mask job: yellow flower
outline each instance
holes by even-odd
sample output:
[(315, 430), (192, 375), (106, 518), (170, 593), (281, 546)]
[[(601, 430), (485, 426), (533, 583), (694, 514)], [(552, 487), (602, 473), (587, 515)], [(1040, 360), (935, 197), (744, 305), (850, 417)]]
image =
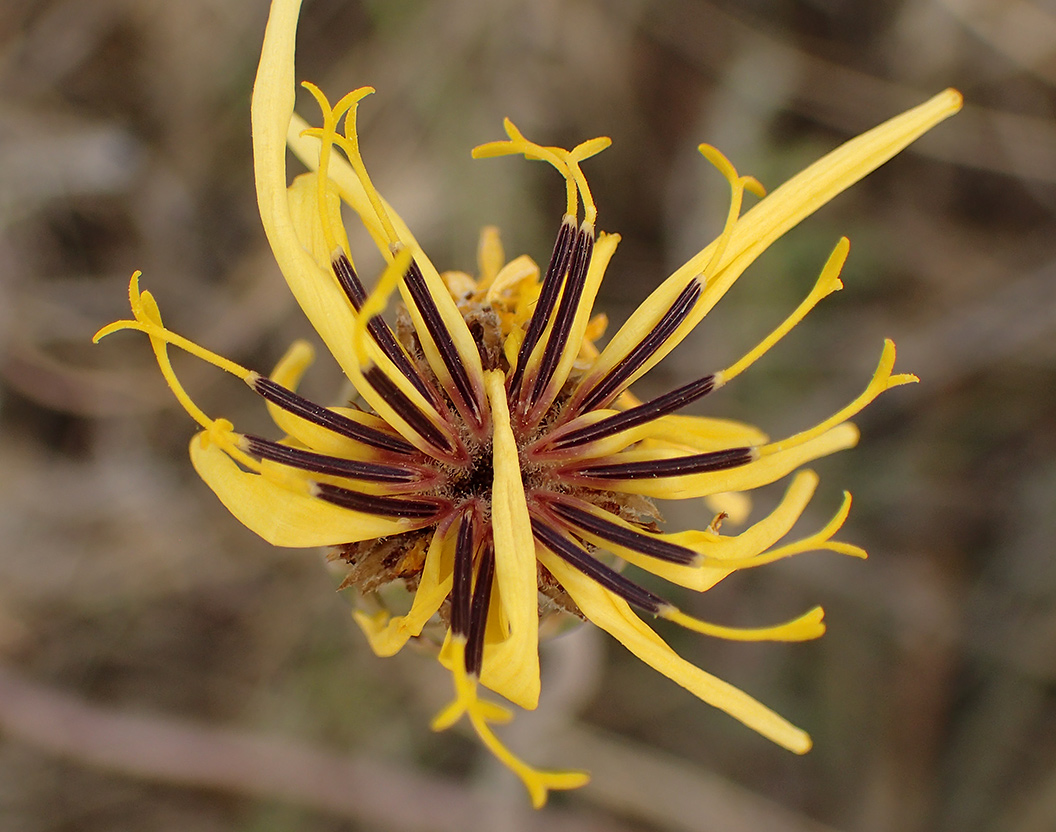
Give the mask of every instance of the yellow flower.
[[(810, 294), (774, 332), (736, 363), (642, 403), (627, 388), (677, 346), (763, 250), (795, 224), (961, 107), (959, 93), (949, 90), (836, 149), (741, 215), (744, 191), (764, 197), (762, 187), (706, 144), (699, 151), (729, 181), (730, 210), (722, 234), (658, 287), (600, 351), (594, 346), (606, 323), (592, 306), (619, 235), (594, 232), (597, 212), (580, 164), (610, 144), (596, 138), (570, 150), (534, 144), (506, 121), (507, 140), (478, 147), (477, 158), (515, 154), (551, 164), (566, 180), (567, 207), (545, 275), (527, 256), (507, 262), (496, 231), (486, 228), (479, 249), (479, 275), (439, 273), (369, 178), (359, 152), (355, 118), (365, 87), (330, 105), (319, 90), (306, 84), (322, 108), (321, 126), (309, 127), (294, 114), (294, 44), (300, 0), (273, 0), (253, 96), (252, 117), (256, 186), (262, 222), (277, 262), (303, 311), (353, 384), (366, 407), (321, 407), (294, 392), (313, 355), (306, 343), (295, 344), (268, 378), (239, 366), (164, 328), (155, 299), (130, 281), (133, 320), (115, 322), (95, 336), (131, 328), (148, 334), (161, 371), (179, 401), (203, 429), (190, 443), (195, 470), (238, 520), (276, 546), (326, 547), (351, 565), (349, 580), (367, 594), (398, 580), (415, 592), (405, 615), (355, 613), (376, 654), (393, 655), (434, 620), (446, 631), (438, 659), (452, 672), (455, 699), (433, 721), (438, 731), (466, 717), (489, 750), (522, 779), (538, 807), (551, 789), (573, 789), (588, 781), (583, 772), (539, 770), (517, 758), (490, 728), (510, 718), (511, 710), (478, 695), (482, 685), (524, 709), (536, 707), (540, 686), (538, 643), (541, 618), (563, 612), (586, 618), (611, 634), (639, 658), (702, 699), (797, 754), (809, 750), (810, 737), (747, 695), (680, 658), (634, 611), (667, 619), (700, 633), (739, 640), (804, 640), (824, 632), (820, 607), (780, 625), (744, 631), (694, 619), (621, 573), (624, 562), (692, 590), (704, 591), (732, 572), (820, 548), (864, 558), (861, 548), (832, 540), (848, 514), (850, 496), (825, 528), (801, 540), (782, 542), (812, 497), (818, 477), (808, 470), (795, 473), (778, 508), (737, 536), (719, 534), (721, 514), (702, 531), (658, 532), (651, 499), (689, 499), (747, 491), (783, 478), (814, 459), (855, 445), (859, 433), (848, 420), (883, 391), (917, 379), (893, 372), (894, 345), (885, 342), (877, 371), (860, 396), (830, 418), (796, 435), (772, 442), (755, 427), (727, 420), (677, 415), (678, 410), (732, 380), (772, 347), (824, 297), (836, 290), (849, 243), (840, 239)], [(238, 377), (264, 398), (283, 440), (238, 434), (228, 420), (210, 418), (191, 400), (172, 371), (167, 350), (172, 344)], [(342, 202), (354, 209), (389, 264), (369, 295), (356, 275), (340, 215)], [(395, 289), (402, 299), (395, 332), (380, 315)], [(288, 146), (310, 171), (287, 183)]]

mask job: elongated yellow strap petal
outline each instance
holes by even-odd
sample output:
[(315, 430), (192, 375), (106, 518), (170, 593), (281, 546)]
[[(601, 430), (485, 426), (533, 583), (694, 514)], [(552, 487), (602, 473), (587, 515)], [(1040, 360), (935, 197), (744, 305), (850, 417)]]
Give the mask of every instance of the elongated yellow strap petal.
[[(304, 248), (318, 237), (302, 229), (299, 236), (290, 199), (298, 203), (296, 218), (302, 226), (311, 206), (315, 206), (314, 223), (321, 222), (317, 187), (313, 180), (296, 181), (288, 193), (286, 182), (286, 136), (293, 114), (295, 84), (294, 51), (299, 0), (273, 0), (252, 99), (252, 122), (255, 176), (259, 209), (263, 225), (277, 263), (298, 303), (329, 350), (357, 389), (377, 412), (409, 441), (428, 453), (430, 447), (401, 417), (389, 408), (365, 380), (349, 334), (354, 327), (355, 315), (331, 270), (321, 268), (314, 254)], [(431, 419), (438, 419), (432, 409), (404, 378), (405, 392)], [(376, 355), (374, 361), (398, 385), (402, 377), (382, 355)]]
[(589, 782), (589, 774), (578, 771), (550, 771), (533, 768), (515, 755), (502, 743), (490, 728), (489, 723), (509, 721), (510, 711), (496, 704), (480, 699), (477, 694), (477, 680), (465, 672), (465, 638), (449, 636), (443, 651), (452, 670), (456, 694), (456, 699), (435, 717), (432, 724), (433, 730), (445, 730), (466, 714), (481, 741), (495, 757), (521, 779), (528, 791), (534, 808), (542, 808), (545, 804), (550, 790), (564, 790), (578, 788)]
[(487, 685), (523, 707), (533, 709), (537, 706), (540, 685), (538, 651), (538, 584), (535, 545), (522, 482), (517, 444), (512, 430), (506, 396), (504, 375), (499, 371), (488, 371), (485, 375), (486, 390), (492, 411), (493, 429), (493, 455), (492, 526), (495, 550), (495, 574), (501, 612), (508, 628), (508, 636), (503, 642), (486, 649), (482, 679)]
[(809, 750), (812, 744), (808, 735), (739, 689), (705, 672), (680, 657), (619, 598), (601, 587), (559, 558), (542, 550), (539, 557), (591, 622), (608, 632), (641, 660), (706, 702), (724, 711), (759, 733), (791, 751), (801, 754)]
[(413, 523), (405, 519), (384, 517), (343, 508), (311, 496), (304, 482), (299, 490), (294, 479), (279, 483), (264, 475), (243, 471), (224, 450), (208, 440), (208, 433), (199, 433), (190, 442), (191, 461), (199, 475), (234, 516), (248, 528), (273, 545), (297, 548), (308, 548), (337, 545), (402, 533), (416, 528)]
[(365, 634), (372, 649), (378, 656), (387, 657), (398, 653), (410, 638), (419, 636), (427, 623), (438, 611), (451, 590), (453, 581), (454, 537), (448, 528), (447, 534), (438, 529), (432, 537), (419, 583), (410, 609), (406, 615), (394, 617), (383, 611), (370, 615), (358, 610), (353, 613), (355, 619)]
[(304, 247), (295, 230), (291, 215), (286, 177), (286, 134), (294, 108), (295, 86), (294, 53), (300, 0), (275, 0), (271, 6), (252, 98), (252, 127), (255, 177), (259, 209), (263, 225), (277, 262), (295, 297), (316, 330), (343, 368), (355, 361), (347, 337), (353, 322), (353, 317), (347, 301), (330, 274), (326, 273)]
[[(691, 314), (647, 366), (652, 366), (678, 344), (703, 318), (755, 259), (777, 239), (840, 193), (887, 161), (926, 132), (959, 110), (963, 99), (956, 90), (948, 89), (924, 103), (845, 143), (786, 182), (744, 214), (735, 225), (727, 242), (721, 237), (702, 250), (663, 282), (631, 316), (602, 353), (596, 371), (599, 376), (610, 369), (643, 334), (650, 331), (661, 314), (690, 282), (708, 269), (711, 273), (705, 291)], [(725, 249), (716, 263), (716, 253), (722, 245)]]

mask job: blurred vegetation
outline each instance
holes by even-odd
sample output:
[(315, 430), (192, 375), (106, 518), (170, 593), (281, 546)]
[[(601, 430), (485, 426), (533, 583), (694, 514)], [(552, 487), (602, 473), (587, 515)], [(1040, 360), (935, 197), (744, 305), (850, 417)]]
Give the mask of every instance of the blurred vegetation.
[[(371, 656), (316, 553), (273, 550), (237, 524), (195, 477), (185, 455), (192, 425), (161, 383), (145, 341), (126, 334), (91, 347), (96, 328), (126, 314), (127, 276), (139, 268), (173, 328), (246, 365), (266, 371), (294, 338), (311, 336), (270, 258), (256, 212), (250, 159), (249, 96), (267, 8), (264, 0), (4, 0), (0, 19), (0, 826), (21, 832), (112, 830), (548, 829), (903, 832), (1042, 832), (1056, 828), (1056, 298), (1056, 96), (1056, 10), (1038, 0), (594, 0), (306, 1), (297, 71), (334, 96), (368, 83), (380, 91), (360, 108), (364, 151), (374, 179), (441, 267), (472, 270), (479, 227), (500, 225), (509, 253), (548, 257), (564, 194), (550, 170), (515, 160), (472, 162), (469, 148), (500, 136), (504, 115), (540, 142), (566, 145), (608, 134), (615, 145), (586, 166), (600, 209), (599, 228), (624, 235), (600, 302), (615, 326), (662, 277), (711, 239), (725, 215), (726, 187), (694, 151), (707, 140), (771, 188), (838, 143), (951, 84), (965, 92), (968, 108), (778, 243), (654, 376), (644, 394), (736, 357), (799, 302), (841, 233), (853, 239), (843, 292), (825, 302), (779, 349), (698, 411), (749, 419), (775, 434), (809, 425), (858, 393), (887, 335), (899, 344), (899, 366), (924, 382), (889, 394), (862, 415), (863, 446), (817, 465), (823, 481), (809, 522), (824, 523), (846, 486), (856, 499), (844, 536), (869, 548), (866, 564), (819, 553), (730, 580), (692, 604), (708, 619), (769, 624), (821, 602), (831, 631), (811, 645), (731, 645), (665, 631), (686, 657), (749, 691), (813, 733), (815, 751), (797, 759), (718, 714), (585, 628), (547, 647), (544, 686), (553, 689), (539, 716), (520, 715), (511, 742), (533, 759), (594, 768), (595, 783), (534, 817), (523, 795), (464, 736), (429, 734), (428, 718), (449, 694), (444, 672), (412, 653), (383, 661)], [(262, 407), (243, 386), (208, 367), (181, 361), (177, 367), (204, 407), (249, 430), (267, 430)], [(333, 362), (322, 358), (305, 388), (316, 400), (332, 401), (340, 384)], [(670, 519), (699, 524), (706, 513), (677, 508)]]

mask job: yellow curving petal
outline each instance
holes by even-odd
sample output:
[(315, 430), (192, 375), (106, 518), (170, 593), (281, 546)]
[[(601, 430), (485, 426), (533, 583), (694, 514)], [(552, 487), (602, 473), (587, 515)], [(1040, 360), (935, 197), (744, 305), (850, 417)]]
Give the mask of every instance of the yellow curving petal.
[[(349, 334), (354, 326), (355, 317), (350, 304), (330, 270), (323, 269), (298, 235), (286, 183), (286, 138), (293, 114), (295, 82), (294, 69), (294, 49), (300, 0), (273, 0), (254, 88), (251, 108), (255, 175), (258, 203), (264, 229), (279, 267), (298, 303), (320, 337), (358, 391), (379, 414), (409, 441), (428, 452), (429, 445), (379, 397), (365, 380)], [(439, 420), (432, 408), (404, 377), (393, 369), (390, 362), (372, 351), (373, 359), (430, 418)], [(317, 189), (304, 185), (294, 191), (296, 201), (316, 200)]]
[[(339, 247), (343, 253), (350, 249), (341, 218), (341, 198), (337, 187), (328, 180), (323, 180), (315, 173), (306, 173), (297, 176), (287, 190), (291, 220), (296, 234), (302, 245), (313, 257), (321, 273), (329, 275), (333, 256)], [(323, 200), (319, 199), (322, 192)]]
[(255, 179), (261, 219), (275, 258), (295, 297), (319, 335), (342, 367), (355, 361), (345, 334), (351, 329), (353, 317), (348, 303), (329, 271), (322, 268), (304, 247), (295, 230), (286, 181), (286, 134), (293, 111), (295, 90), (294, 52), (300, 0), (274, 0), (271, 7), (252, 97), (252, 129)]
[(310, 495), (307, 489), (295, 490), (296, 483), (279, 484), (265, 476), (244, 471), (217, 444), (207, 441), (207, 433), (199, 433), (190, 442), (190, 453), (192, 464), (199, 475), (234, 516), (248, 528), (273, 545), (297, 548), (307, 548), (338, 545), (377, 538), (413, 530), (416, 526), (408, 520), (382, 517), (338, 507)]
[(353, 613), (355, 619), (365, 634), (372, 649), (378, 656), (387, 657), (398, 653), (410, 638), (419, 636), (427, 623), (438, 611), (451, 590), (453, 581), (454, 535), (436, 530), (432, 537), (418, 587), (415, 592), (411, 607), (406, 615), (393, 617), (383, 611), (371, 616), (358, 610)]
[(809, 750), (812, 744), (808, 735), (739, 689), (705, 672), (680, 657), (619, 598), (601, 587), (551, 553), (541, 550), (539, 557), (573, 599), (589, 620), (611, 634), (638, 658), (709, 704), (724, 711), (759, 733), (791, 751), (801, 754)]
[(948, 89), (924, 103), (843, 144), (780, 186), (741, 217), (732, 228), (728, 240), (721, 237), (705, 248), (665, 280), (635, 311), (606, 347), (589, 379), (593, 380), (608, 371), (645, 334), (651, 331), (659, 318), (689, 282), (707, 272), (709, 276), (704, 293), (691, 314), (647, 364), (642, 373), (666, 356), (696, 326), (755, 259), (782, 235), (840, 193), (887, 161), (930, 129), (961, 109), (962, 97), (956, 90)]

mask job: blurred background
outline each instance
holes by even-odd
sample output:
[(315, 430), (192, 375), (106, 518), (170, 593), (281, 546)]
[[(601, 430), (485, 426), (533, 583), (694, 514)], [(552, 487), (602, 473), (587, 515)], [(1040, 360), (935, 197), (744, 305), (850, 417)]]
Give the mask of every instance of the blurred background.
[[(249, 99), (267, 8), (264, 0), (4, 0), (0, 15), (0, 828), (22, 832), (110, 830), (628, 830), (663, 832), (1042, 832), (1056, 828), (1056, 305), (1056, 8), (1047, 0), (540, 0), (306, 0), (297, 69), (335, 98), (366, 83), (379, 91), (360, 108), (363, 149), (375, 182), (407, 220), (439, 268), (473, 270), (480, 226), (499, 225), (509, 254), (547, 259), (565, 197), (552, 170), (513, 159), (472, 162), (469, 148), (501, 136), (504, 115), (540, 143), (568, 145), (602, 134), (615, 144), (585, 166), (600, 209), (599, 228), (624, 235), (598, 304), (617, 326), (655, 284), (714, 237), (726, 213), (727, 186), (694, 150), (707, 140), (771, 188), (842, 141), (951, 85), (964, 91), (966, 110), (812, 217), (763, 256), (705, 322), (637, 391), (653, 394), (739, 357), (803, 298), (840, 234), (853, 240), (845, 284), (754, 369), (694, 411), (747, 419), (778, 435), (812, 425), (858, 394), (888, 336), (899, 344), (899, 367), (924, 381), (889, 393), (860, 417), (862, 447), (816, 464), (823, 482), (801, 528), (824, 525), (847, 487), (856, 503), (841, 537), (870, 550), (864, 563), (821, 552), (730, 579), (700, 599), (676, 598), (709, 620), (754, 626), (784, 620), (818, 602), (827, 609), (828, 635), (813, 644), (739, 645), (663, 630), (681, 654), (756, 696), (813, 734), (815, 750), (798, 759), (701, 703), (587, 626), (544, 647), (544, 704), (504, 734), (530, 761), (592, 769), (593, 784), (532, 814), (521, 788), (463, 733), (430, 734), (428, 719), (450, 694), (448, 674), (411, 650), (386, 661), (371, 656), (319, 552), (273, 550), (233, 520), (192, 472), (185, 449), (194, 427), (163, 385), (144, 338), (122, 333), (93, 348), (91, 333), (127, 312), (127, 277), (138, 268), (173, 328), (244, 365), (267, 371), (295, 337), (312, 337), (270, 258), (256, 212), (250, 156)], [(204, 409), (250, 431), (268, 431), (263, 407), (239, 382), (191, 360), (176, 367)], [(323, 356), (305, 384), (315, 400), (338, 400), (339, 371)], [(700, 504), (671, 509), (672, 527), (709, 522)], [(359, 246), (363, 274), (381, 262)], [(756, 511), (773, 504), (778, 491), (760, 494)]]

